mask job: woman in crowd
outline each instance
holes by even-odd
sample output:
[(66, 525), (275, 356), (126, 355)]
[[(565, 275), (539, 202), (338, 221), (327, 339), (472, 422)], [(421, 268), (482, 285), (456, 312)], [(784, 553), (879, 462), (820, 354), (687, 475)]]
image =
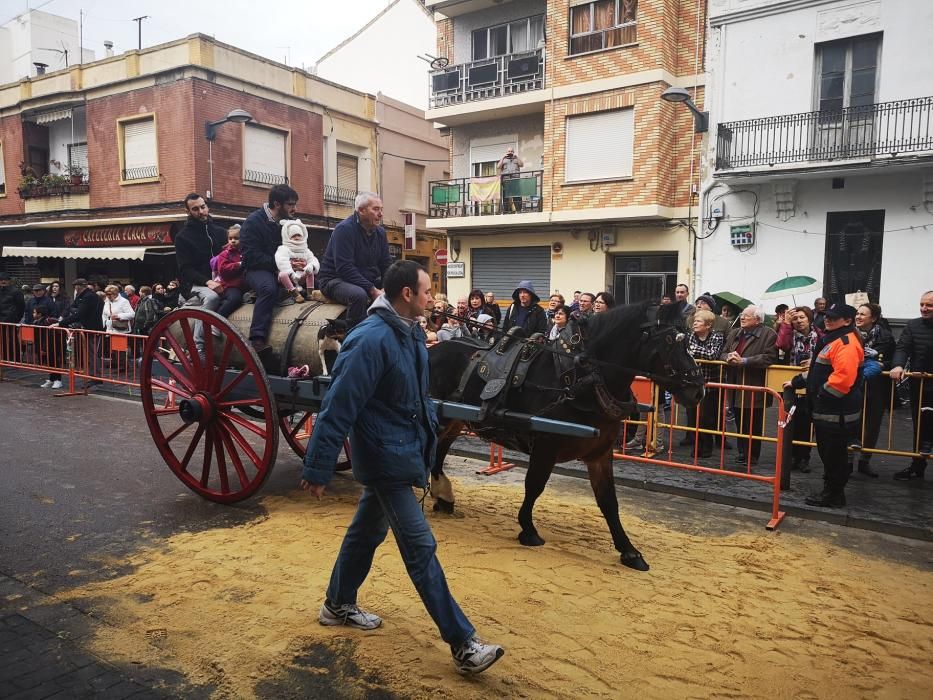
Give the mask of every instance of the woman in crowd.
[(440, 294), (435, 297), (433, 309), (429, 319), (430, 325), (439, 331), (447, 321), (445, 314), (452, 313), (452, 309), (448, 304), (445, 295)]
[(71, 301), (64, 292), (61, 282), (56, 280), (49, 285), (47, 295), (50, 300), (54, 303), (57, 309), (57, 315), (59, 319), (71, 306)]
[[(798, 366), (805, 370), (810, 364), (813, 349), (823, 333), (813, 325), (813, 311), (808, 306), (801, 306), (785, 311), (785, 321), (779, 327), (776, 347), (783, 352), (786, 363), (791, 366)], [(795, 401), (795, 414), (792, 422), (795, 442), (809, 442), (811, 438), (811, 414), (809, 402), (806, 396), (797, 395)], [(812, 450), (809, 446), (794, 444), (792, 448), (792, 469), (806, 473), (810, 472), (809, 461)]]
[(106, 285), (104, 292), (105, 298), (102, 315), (104, 330), (109, 333), (130, 333), (133, 318), (135, 313), (129, 301), (120, 294), (120, 289), (115, 285)]
[(174, 279), (169, 281), (166, 287), (165, 294), (165, 299), (166, 309), (174, 309), (179, 307), (180, 295), (180, 288), (177, 280)]
[(558, 307), (555, 311), (552, 319), (549, 325), (548, 334), (548, 341), (554, 341), (566, 326), (569, 320), (571, 312), (568, 306), (564, 305)]
[[(717, 317), (711, 310), (699, 309), (693, 315), (692, 329), (687, 334), (686, 345), (689, 354), (696, 360), (719, 360), (722, 353), (725, 340), (723, 333), (712, 328)], [(718, 427), (720, 410), (720, 391), (708, 387), (704, 398), (697, 408), (699, 415), (699, 422), (694, 411), (688, 408), (688, 423), (692, 426), (698, 425), (703, 430), (715, 431)], [(702, 458), (711, 457), (713, 447), (713, 434), (700, 432), (695, 441), (695, 456)], [(704, 363), (700, 365), (702, 371), (707, 382), (719, 382), (719, 366)]]
[[(891, 388), (890, 379), (881, 372), (890, 370), (896, 344), (888, 323), (882, 315), (882, 309), (878, 304), (868, 303), (858, 307), (855, 322), (864, 342), (865, 357), (864, 370), (864, 391), (865, 397), (863, 427), (861, 442), (863, 447), (873, 449), (877, 444), (884, 412), (891, 398)], [(871, 454), (862, 452), (859, 456), (857, 467), (858, 472), (872, 478), (878, 478), (878, 473), (872, 470), (870, 464)], [(852, 472), (854, 456), (850, 453), (849, 467)]]
[(593, 309), (594, 313), (601, 313), (606, 311), (615, 306), (615, 300), (611, 293), (604, 291), (596, 295), (593, 305)]
[(486, 304), (484, 292), (479, 289), (474, 289), (469, 293), (468, 302), (468, 314), (469, 318), (476, 320), (480, 315), (485, 314), (495, 318), (494, 311)]

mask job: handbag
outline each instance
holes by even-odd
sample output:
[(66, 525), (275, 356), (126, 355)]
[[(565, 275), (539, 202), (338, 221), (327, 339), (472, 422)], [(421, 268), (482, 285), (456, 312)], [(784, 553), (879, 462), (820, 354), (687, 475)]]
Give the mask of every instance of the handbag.
[(129, 321), (122, 319), (111, 319), (111, 326), (113, 330), (118, 331), (129, 331)]

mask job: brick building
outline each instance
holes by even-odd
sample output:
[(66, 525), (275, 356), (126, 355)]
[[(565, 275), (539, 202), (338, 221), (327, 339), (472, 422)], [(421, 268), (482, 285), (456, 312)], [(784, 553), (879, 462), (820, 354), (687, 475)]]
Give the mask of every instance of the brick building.
[[(191, 37), (0, 86), (0, 266), (24, 282), (96, 275), (140, 284), (170, 279), (175, 273), (173, 238), (186, 219), (181, 202), (189, 191), (208, 196), (215, 219), (224, 224), (240, 221), (263, 202), (271, 185), (286, 181), (299, 192), (299, 214), (311, 231), (311, 248), (321, 255), (334, 225), (352, 212), (353, 199), (359, 191), (380, 191), (380, 178), (377, 128), (393, 129), (377, 121), (378, 97), (343, 87), (201, 35)], [(417, 231), (411, 251), (404, 251), (404, 221), (387, 229), (396, 256), (413, 255), (430, 263), (443, 233), (426, 230), (424, 214), (413, 222)], [(434, 131), (421, 131), (417, 157), (445, 157), (444, 143)], [(233, 110), (245, 110), (249, 117), (216, 124), (212, 141), (206, 137), (206, 123), (222, 121)]]
[[(494, 291), (500, 299), (521, 279), (532, 279), (542, 297), (555, 290), (570, 296), (574, 290), (612, 291), (621, 303), (657, 298), (692, 277), (695, 242), (690, 228), (696, 221), (700, 142), (688, 109), (659, 99), (667, 87), (687, 88), (698, 105), (703, 105), (706, 2), (702, 0), (427, 0), (426, 5), (436, 13), (438, 58), (430, 72), (431, 96), (427, 118), (444, 125), (451, 135), (450, 179), (429, 184), (429, 224), (447, 228), (452, 260), (462, 263), (448, 268), (451, 294), (464, 294), (473, 287)], [(500, 177), (497, 163), (509, 147), (525, 162), (520, 173)]]

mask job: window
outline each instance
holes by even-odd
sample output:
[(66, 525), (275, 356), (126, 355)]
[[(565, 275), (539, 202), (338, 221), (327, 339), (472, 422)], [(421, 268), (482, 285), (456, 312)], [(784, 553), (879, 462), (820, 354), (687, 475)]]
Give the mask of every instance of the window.
[(613, 290), (618, 304), (632, 304), (647, 301), (658, 303), (664, 294), (672, 295), (677, 282), (677, 253), (651, 253), (642, 255), (618, 255), (614, 257), (614, 271)]
[(484, 177), (498, 175), (498, 163), (505, 154), (509, 148), (516, 148), (516, 142), (513, 140), (494, 144), (480, 145), (471, 145), (470, 154), (471, 172), (471, 176), (476, 177)]
[(87, 143), (75, 143), (68, 145), (68, 150), (69, 166), (72, 168), (80, 168), (83, 178), (86, 180), (89, 174), (88, 165), (88, 150)]
[(414, 163), (404, 162), (404, 185), (405, 187), (403, 208), (411, 210), (422, 210), (424, 207), (424, 200), (423, 187), (425, 167)]
[(359, 174), (358, 176), (359, 161), (356, 156), (343, 153), (337, 153), (337, 188), (340, 193), (350, 193), (354, 198), (358, 190)]
[(592, 2), (585, 2), (570, 8), (570, 36), (569, 55), (574, 55), (592, 52), (635, 43), (637, 39), (637, 10), (638, 0), (599, 0)]
[(120, 126), (122, 150), (121, 174), (123, 182), (128, 182), (158, 178), (157, 142), (154, 114), (140, 119), (120, 120)]
[(566, 117), (566, 137), (565, 182), (614, 179), (632, 176), (633, 167), (633, 137), (634, 127), (633, 108)]
[(544, 15), (540, 15), (472, 31), (472, 57), (474, 61), (510, 54), (534, 51), (538, 46), (539, 42), (544, 40)]
[(288, 180), (287, 171), (287, 153), (288, 133), (280, 130), (251, 124), (245, 124), (244, 157), (244, 181), (264, 185), (286, 184)]
[(869, 108), (875, 101), (876, 80), (881, 41), (881, 35), (871, 35), (817, 45), (818, 59), (818, 110), (826, 116), (821, 118), (838, 120), (843, 109), (848, 108)]

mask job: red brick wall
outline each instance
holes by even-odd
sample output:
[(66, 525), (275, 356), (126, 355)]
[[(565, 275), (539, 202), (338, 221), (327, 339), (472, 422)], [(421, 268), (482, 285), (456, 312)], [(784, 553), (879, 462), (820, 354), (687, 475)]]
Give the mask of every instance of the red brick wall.
[(5, 175), (6, 191), (6, 197), (0, 197), (0, 216), (20, 214), (24, 212), (24, 204), (17, 193), (17, 187), (21, 178), (19, 165), (24, 159), (23, 136), (23, 128), (21, 116), (17, 114), (0, 118), (0, 142), (2, 142), (3, 156), (3, 166)]

